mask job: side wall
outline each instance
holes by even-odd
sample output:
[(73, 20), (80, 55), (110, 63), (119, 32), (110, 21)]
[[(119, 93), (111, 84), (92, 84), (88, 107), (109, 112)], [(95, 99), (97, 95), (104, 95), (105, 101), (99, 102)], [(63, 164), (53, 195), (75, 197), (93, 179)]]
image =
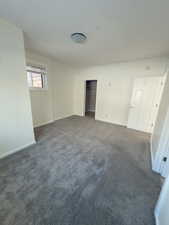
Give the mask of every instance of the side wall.
[(169, 217), (168, 209), (169, 207), (169, 177), (167, 177), (162, 187), (162, 188), (157, 204), (155, 209), (155, 213), (156, 225), (168, 225)]
[(73, 115), (74, 113), (74, 77), (75, 71), (67, 65), (56, 62), (53, 65), (53, 74), (52, 81), (53, 87), (52, 85), (53, 95), (53, 116), (54, 120), (55, 120)]
[(162, 131), (164, 124), (167, 112), (169, 108), (169, 75), (167, 75), (167, 76), (164, 89), (163, 92), (159, 109), (155, 126), (154, 131), (152, 137), (152, 156), (154, 160), (156, 155), (156, 154), (158, 147), (158, 146), (162, 132)]
[(73, 114), (73, 92), (74, 82), (73, 77), (74, 73), (73, 69), (66, 65), (55, 61), (49, 57), (45, 57), (33, 52), (26, 50), (26, 60), (27, 64), (35, 65), (40, 66), (45, 66), (47, 70), (47, 76), (48, 86), (47, 90), (31, 90), (30, 88), (30, 92), (32, 111), (33, 121), (34, 127), (40, 126), (46, 124), (55, 120), (69, 116)]
[(23, 37), (21, 30), (20, 30), (13, 25), (6, 22), (0, 19), (0, 100), (1, 104), (0, 115), (0, 157), (7, 155), (31, 144), (34, 143), (34, 138), (32, 122), (32, 118), (30, 101), (29, 94), (27, 86), (26, 74), (25, 69), (25, 57)]
[(47, 70), (47, 81), (48, 85), (47, 89), (43, 90), (28, 90), (30, 91), (31, 105), (32, 111), (33, 123), (34, 127), (36, 127), (53, 121), (53, 115), (52, 96), (52, 79), (53, 73), (52, 68), (51, 61), (47, 58), (26, 50), (26, 63), (29, 64), (37, 66), (44, 66)]
[(84, 114), (85, 92), (85, 80), (97, 80), (97, 87), (96, 110), (96, 119), (122, 125), (127, 125), (128, 114), (130, 103), (130, 97), (131, 99), (133, 81), (135, 77), (146, 76), (163, 76), (166, 66), (167, 58), (156, 58), (153, 59), (138, 61), (127, 63), (118, 63), (110, 65), (104, 66), (100, 66), (79, 70), (75, 78), (74, 104), (74, 110), (75, 114), (83, 116)]

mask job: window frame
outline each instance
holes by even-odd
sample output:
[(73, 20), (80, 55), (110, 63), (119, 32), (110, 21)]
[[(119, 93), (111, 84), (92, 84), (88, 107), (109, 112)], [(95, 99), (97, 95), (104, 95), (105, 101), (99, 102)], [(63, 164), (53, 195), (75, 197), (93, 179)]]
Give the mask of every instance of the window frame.
[[(26, 74), (28, 77), (27, 73), (29, 72), (36, 73), (41, 75), (42, 83), (42, 87), (37, 87), (29, 86), (28, 78), (27, 77), (27, 82), (29, 90), (38, 91), (43, 91), (48, 90), (48, 86), (47, 73), (47, 68), (46, 66), (42, 66), (31, 64), (27, 64), (26, 69)], [(39, 72), (35, 70), (39, 70), (37, 69), (41, 70), (41, 72), (39, 71)], [(31, 68), (33, 69), (30, 69)]]

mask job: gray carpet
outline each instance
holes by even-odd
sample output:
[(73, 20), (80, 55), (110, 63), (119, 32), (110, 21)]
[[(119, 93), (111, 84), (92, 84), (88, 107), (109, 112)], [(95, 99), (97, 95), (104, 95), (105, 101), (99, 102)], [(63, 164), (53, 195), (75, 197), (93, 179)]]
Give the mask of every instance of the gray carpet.
[(0, 224), (3, 225), (155, 225), (153, 211), (158, 195), (160, 188), (160, 183), (159, 176), (152, 172), (150, 168), (149, 138), (146, 134), (103, 122), (95, 121), (90, 118), (85, 118), (73, 116), (39, 128), (35, 130), (37, 140), (37, 144), (4, 159), (0, 160)]

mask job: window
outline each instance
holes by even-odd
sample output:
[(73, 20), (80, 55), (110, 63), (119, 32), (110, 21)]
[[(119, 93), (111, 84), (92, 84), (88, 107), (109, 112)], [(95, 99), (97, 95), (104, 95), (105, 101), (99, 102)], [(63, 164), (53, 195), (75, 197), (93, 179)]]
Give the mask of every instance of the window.
[(27, 66), (27, 77), (28, 85), (30, 88), (37, 89), (45, 89), (47, 86), (46, 74), (46, 70), (47, 69), (33, 66)]

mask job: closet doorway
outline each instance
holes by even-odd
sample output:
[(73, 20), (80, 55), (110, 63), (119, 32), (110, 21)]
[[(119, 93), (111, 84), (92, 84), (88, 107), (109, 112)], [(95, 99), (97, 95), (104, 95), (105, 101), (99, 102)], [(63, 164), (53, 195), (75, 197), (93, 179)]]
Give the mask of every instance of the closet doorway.
[(95, 118), (96, 104), (96, 100), (97, 84), (97, 80), (87, 80), (86, 83), (86, 90), (85, 107), (85, 116), (93, 118)]

